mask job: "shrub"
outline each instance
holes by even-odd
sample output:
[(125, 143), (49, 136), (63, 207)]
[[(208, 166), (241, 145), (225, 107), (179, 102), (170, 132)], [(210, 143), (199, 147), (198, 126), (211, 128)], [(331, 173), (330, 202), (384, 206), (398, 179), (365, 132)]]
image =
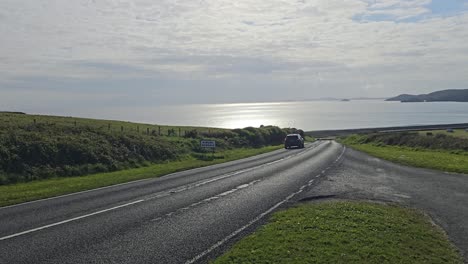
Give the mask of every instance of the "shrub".
[[(183, 156), (196, 152), (202, 153), (207, 151), (200, 148), (199, 137), (216, 140), (218, 149), (229, 149), (239, 147), (258, 147), (281, 144), (286, 134), (298, 130), (289, 128), (284, 130), (274, 126), (263, 126), (259, 128), (249, 127), (243, 129), (225, 130), (215, 130), (208, 132), (198, 132), (194, 129), (186, 132), (184, 137), (177, 137), (176, 130), (172, 128), (168, 129), (167, 134), (174, 137), (167, 137), (165, 132), (159, 136), (159, 130), (149, 129), (140, 133), (139, 129), (129, 129), (121, 124), (113, 125), (106, 121), (88, 120), (81, 120), (77, 126), (76, 119), (60, 117), (41, 117), (24, 115), (0, 114), (0, 185), (53, 177), (70, 177), (102, 172), (106, 172), (149, 165), (155, 163), (176, 160)], [(35, 122), (35, 118), (42, 119)]]

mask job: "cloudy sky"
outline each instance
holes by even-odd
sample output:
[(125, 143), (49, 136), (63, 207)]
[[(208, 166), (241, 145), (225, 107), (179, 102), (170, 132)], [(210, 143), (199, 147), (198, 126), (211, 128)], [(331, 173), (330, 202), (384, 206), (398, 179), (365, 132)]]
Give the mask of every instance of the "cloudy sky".
[(0, 0), (0, 110), (20, 110), (33, 112), (99, 106), (149, 106), (158, 104), (243, 102), (297, 100), (324, 97), (385, 97), (403, 93), (422, 93), (451, 88), (468, 88), (468, 0), (235, 0), (39, 0)]

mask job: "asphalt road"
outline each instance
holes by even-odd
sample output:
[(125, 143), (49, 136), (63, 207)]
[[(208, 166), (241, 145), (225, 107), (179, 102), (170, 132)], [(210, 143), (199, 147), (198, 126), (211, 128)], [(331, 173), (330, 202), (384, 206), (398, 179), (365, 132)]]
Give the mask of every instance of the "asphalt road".
[(425, 210), (444, 228), (459, 248), (467, 249), (468, 227), (468, 176), (417, 169), (395, 165), (346, 148), (333, 141), (320, 141), (307, 145), (305, 149), (281, 150), (242, 160), (178, 173), (155, 179), (141, 181), (45, 200), (8, 207), (0, 208), (0, 263), (204, 263), (227, 248), (238, 239), (262, 223), (271, 212), (300, 200), (308, 200), (326, 196), (357, 199), (374, 199), (402, 203)]
[(0, 263), (186, 263), (205, 262), (209, 256), (227, 245), (248, 229), (260, 223), (267, 214), (288, 202), (298, 198), (308, 185), (312, 187), (316, 176), (338, 164), (337, 160), (344, 151), (343, 145), (328, 141), (310, 143), (305, 149), (281, 150), (242, 160), (178, 173), (155, 179), (141, 181), (35, 202), (0, 208)]

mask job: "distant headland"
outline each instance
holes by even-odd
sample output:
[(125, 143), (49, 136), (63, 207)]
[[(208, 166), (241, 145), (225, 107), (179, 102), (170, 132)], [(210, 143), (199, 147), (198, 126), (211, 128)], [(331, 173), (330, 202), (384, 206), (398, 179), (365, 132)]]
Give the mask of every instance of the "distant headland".
[(434, 92), (427, 94), (414, 95), (408, 94), (402, 94), (395, 97), (389, 98), (385, 100), (388, 101), (412, 102), (468, 102), (468, 89), (450, 89), (444, 90)]

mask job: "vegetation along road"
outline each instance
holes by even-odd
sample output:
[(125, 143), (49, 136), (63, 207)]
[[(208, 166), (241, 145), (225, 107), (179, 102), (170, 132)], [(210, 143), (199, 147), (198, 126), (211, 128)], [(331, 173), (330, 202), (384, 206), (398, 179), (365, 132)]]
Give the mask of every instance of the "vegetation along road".
[(121, 263), (190, 263), (198, 261), (225, 244), (231, 238), (257, 223), (262, 217), (295, 197), (309, 185), (313, 185), (315, 180), (313, 176), (338, 163), (344, 148), (338, 144), (330, 142), (316, 142), (308, 145), (305, 149), (280, 150), (246, 159), (178, 173), (155, 179), (146, 180), (45, 200), (0, 208), (0, 218), (2, 222), (0, 229), (0, 250), (2, 263), (87, 263), (102, 260)]
[(468, 206), (467, 202), (468, 184), (468, 175), (447, 173), (396, 165), (347, 148), (333, 141), (317, 141), (307, 145), (305, 149), (281, 150), (237, 161), (176, 173), (160, 178), (150, 179), (44, 200), (0, 208), (0, 253), (0, 263), (81, 263), (98, 262), (137, 263), (203, 263), (223, 253), (239, 238), (253, 230), (272, 212), (300, 200), (315, 200), (321, 197), (334, 197), (348, 199), (366, 199), (400, 203), (425, 210), (441, 226), (446, 230), (452, 242), (465, 254), (468, 247)]

